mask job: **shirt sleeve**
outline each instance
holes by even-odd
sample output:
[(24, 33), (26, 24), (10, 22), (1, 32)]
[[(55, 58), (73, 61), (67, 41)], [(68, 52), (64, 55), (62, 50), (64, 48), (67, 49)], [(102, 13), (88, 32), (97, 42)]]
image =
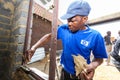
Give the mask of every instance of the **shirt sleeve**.
[(107, 58), (108, 57), (107, 54), (105, 46), (104, 38), (102, 37), (100, 33), (98, 33), (95, 39), (95, 42), (93, 50), (93, 54), (95, 58)]
[(64, 25), (60, 25), (57, 30), (57, 39), (62, 39), (63, 35), (64, 37), (65, 30), (66, 28), (67, 30), (68, 26), (67, 24), (62, 24)]
[(63, 31), (61, 31), (61, 27), (59, 26), (57, 30), (57, 39), (60, 39), (61, 38), (61, 34), (59, 34)]

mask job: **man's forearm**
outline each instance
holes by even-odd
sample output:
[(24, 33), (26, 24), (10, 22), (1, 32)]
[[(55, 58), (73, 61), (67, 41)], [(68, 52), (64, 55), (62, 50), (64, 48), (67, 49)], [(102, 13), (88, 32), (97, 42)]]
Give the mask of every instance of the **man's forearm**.
[(48, 42), (51, 38), (51, 33), (44, 35), (40, 40), (31, 47), (31, 49), (35, 49), (35, 50), (39, 47)]
[(100, 65), (103, 63), (103, 59), (101, 58), (95, 58), (91, 63), (91, 64), (94, 68), (95, 69)]

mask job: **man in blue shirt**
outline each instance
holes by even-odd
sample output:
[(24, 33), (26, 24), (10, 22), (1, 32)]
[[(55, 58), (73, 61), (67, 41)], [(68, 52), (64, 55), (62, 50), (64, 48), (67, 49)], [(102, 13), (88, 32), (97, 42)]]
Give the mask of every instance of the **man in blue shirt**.
[[(57, 39), (62, 41), (63, 49), (63, 53), (62, 51), (60, 62), (63, 68), (61, 74), (61, 80), (79, 80), (80, 76), (76, 76), (75, 73), (76, 73), (75, 68), (74, 60), (72, 55), (76, 55), (76, 56), (80, 54), (82, 56), (87, 60), (88, 66), (86, 68), (86, 72), (81, 73), (84, 75), (85, 80), (91, 80), (93, 78), (95, 69), (103, 62), (103, 58), (107, 58), (107, 54), (105, 48), (104, 40), (100, 33), (97, 31), (90, 28), (89, 27), (86, 23), (87, 22), (89, 13), (91, 9), (90, 5), (86, 1), (82, 0), (78, 0), (70, 4), (66, 13), (66, 14), (61, 17), (62, 19), (66, 19), (68, 22), (68, 24), (64, 24), (59, 26), (57, 32)], [(43, 45), (44, 43), (48, 42), (51, 38), (51, 33), (49, 33), (42, 37), (36, 44), (32, 46), (30, 50), (28, 50), (28, 52), (30, 55), (32, 57), (35, 51), (38, 47)], [(90, 60), (90, 56), (92, 52), (94, 56), (94, 58), (91, 62)]]

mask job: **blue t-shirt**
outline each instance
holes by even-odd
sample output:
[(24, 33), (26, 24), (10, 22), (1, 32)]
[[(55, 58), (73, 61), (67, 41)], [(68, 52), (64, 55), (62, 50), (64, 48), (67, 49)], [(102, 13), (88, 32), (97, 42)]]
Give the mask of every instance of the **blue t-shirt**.
[(74, 66), (75, 66), (74, 62), (73, 57), (72, 55), (76, 55), (80, 54), (82, 56), (86, 59), (88, 64), (90, 63), (90, 56), (92, 52), (95, 58), (107, 58), (107, 55), (105, 47), (104, 40), (100, 33), (95, 30), (94, 30), (90, 28), (86, 25), (87, 29), (85, 30), (80, 30), (76, 32), (74, 32), (74, 33), (70, 31), (67, 24), (65, 24), (60, 26), (59, 27), (57, 33), (57, 39), (61, 39), (63, 48), (63, 51), (61, 55), (61, 59), (60, 62), (65, 70), (70, 73), (73, 74), (75, 74), (75, 70)]

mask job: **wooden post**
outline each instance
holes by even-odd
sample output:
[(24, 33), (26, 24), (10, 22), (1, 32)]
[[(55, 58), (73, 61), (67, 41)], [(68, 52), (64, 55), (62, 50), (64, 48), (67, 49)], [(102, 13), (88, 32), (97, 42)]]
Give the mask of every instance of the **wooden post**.
[(54, 2), (53, 7), (54, 5), (53, 11), (52, 24), (52, 32), (51, 45), (50, 58), (49, 72), (49, 80), (55, 80), (55, 76), (56, 62), (56, 56), (57, 42), (57, 29), (58, 23), (57, 25), (58, 15), (58, 4), (59, 0), (54, 0)]
[[(32, 26), (33, 14), (32, 12), (33, 8), (34, 1), (32, 0), (30, 0), (29, 5), (28, 16), (27, 21), (27, 25), (25, 37), (24, 47), (23, 54), (25, 54), (26, 50), (30, 48), (30, 43), (31, 45), (30, 41), (31, 43), (31, 30)], [(24, 65), (25, 64), (22, 60), (22, 65)]]

